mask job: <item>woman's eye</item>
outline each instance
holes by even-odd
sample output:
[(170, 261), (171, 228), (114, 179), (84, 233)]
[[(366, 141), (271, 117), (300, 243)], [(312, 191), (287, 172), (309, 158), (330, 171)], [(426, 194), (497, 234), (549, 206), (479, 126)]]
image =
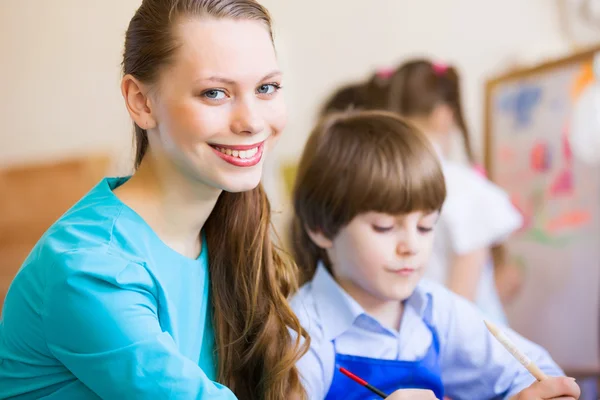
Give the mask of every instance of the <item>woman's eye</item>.
[(212, 100), (220, 100), (226, 97), (226, 95), (224, 91), (216, 89), (211, 89), (204, 92), (203, 95), (205, 97)]
[(281, 88), (279, 85), (275, 84), (266, 84), (259, 86), (257, 89), (257, 93), (262, 94), (272, 94), (279, 90)]

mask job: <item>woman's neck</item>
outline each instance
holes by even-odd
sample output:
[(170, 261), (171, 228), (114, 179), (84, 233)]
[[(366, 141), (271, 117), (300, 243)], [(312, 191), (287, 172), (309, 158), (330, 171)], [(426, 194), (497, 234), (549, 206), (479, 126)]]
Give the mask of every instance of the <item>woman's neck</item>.
[(163, 241), (174, 250), (189, 258), (197, 258), (201, 250), (200, 232), (211, 213), (219, 197), (221, 190), (193, 180), (185, 175), (174, 165), (151, 154), (147, 154), (135, 174), (125, 183), (114, 191), (115, 195), (128, 206), (138, 213)]

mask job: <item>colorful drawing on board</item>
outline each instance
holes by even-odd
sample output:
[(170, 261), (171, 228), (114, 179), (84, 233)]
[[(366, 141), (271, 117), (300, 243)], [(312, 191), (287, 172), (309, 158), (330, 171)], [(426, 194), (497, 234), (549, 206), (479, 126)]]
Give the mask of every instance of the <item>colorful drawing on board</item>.
[(504, 93), (499, 97), (498, 106), (500, 110), (512, 115), (514, 121), (514, 125), (516, 129), (528, 127), (532, 120), (533, 112), (542, 99), (542, 89), (541, 87), (529, 84), (525, 84), (505, 93)]
[[(520, 231), (523, 235), (524, 239), (533, 241), (540, 244), (555, 247), (564, 247), (571, 243), (577, 237), (570, 233), (565, 233), (563, 229), (558, 229), (557, 227), (565, 226), (566, 222), (577, 223), (581, 218), (580, 214), (572, 216), (554, 219), (548, 218), (545, 207), (546, 203), (544, 189), (538, 186), (533, 190), (531, 198), (530, 209), (525, 211), (524, 215), (529, 215), (528, 228)], [(552, 230), (547, 229), (549, 225)]]
[(505, 145), (500, 147), (498, 151), (499, 161), (502, 163), (510, 163), (514, 161), (515, 157), (515, 149), (508, 145)]
[(544, 210), (544, 206), (546, 201), (544, 188), (539, 185), (533, 189), (531, 193), (531, 207), (537, 215)]
[(518, 231), (521, 232), (528, 230), (532, 226), (533, 214), (531, 208), (525, 206), (522, 200), (520, 195), (518, 193), (514, 193), (510, 195), (510, 200), (513, 205), (521, 215), (523, 219), (523, 223), (521, 227)]
[(564, 247), (571, 243), (574, 238), (570, 236), (554, 236), (550, 235), (542, 228), (538, 226), (535, 226), (527, 232), (526, 238), (535, 242), (545, 245), (553, 247)]
[(592, 84), (595, 80), (593, 68), (593, 64), (591, 61), (585, 63), (580, 67), (578, 72), (572, 84), (570, 92), (571, 100), (575, 101), (587, 87), (588, 85)]
[(563, 158), (569, 166), (572, 162), (573, 157), (570, 144), (570, 140), (569, 136), (570, 132), (569, 128), (570, 124), (568, 123), (564, 125), (563, 131), (561, 137), (561, 146)]
[(545, 227), (547, 232), (552, 233), (558, 233), (567, 230), (577, 229), (582, 227), (586, 225), (592, 220), (591, 213), (585, 210), (574, 210), (562, 214), (552, 219), (547, 222)]
[(550, 103), (549, 107), (551, 111), (558, 113), (558, 112), (562, 112), (565, 106), (565, 102), (563, 98), (554, 98)]
[(512, 262), (523, 272), (526, 272), (528, 268), (525, 259), (522, 255), (511, 255)]
[(554, 179), (549, 189), (550, 196), (555, 197), (563, 196), (572, 194), (574, 189), (573, 178), (573, 173), (571, 168), (567, 167), (558, 173), (558, 174)]
[(551, 158), (552, 158), (549, 145), (546, 141), (538, 140), (533, 146), (530, 153), (530, 159), (531, 169), (535, 171), (540, 173), (547, 172), (551, 167)]

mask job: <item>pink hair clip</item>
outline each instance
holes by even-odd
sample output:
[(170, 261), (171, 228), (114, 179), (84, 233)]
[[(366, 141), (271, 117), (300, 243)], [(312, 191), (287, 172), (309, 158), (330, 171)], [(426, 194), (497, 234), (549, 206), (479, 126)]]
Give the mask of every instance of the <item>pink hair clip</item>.
[(393, 68), (389, 67), (382, 67), (376, 71), (376, 76), (381, 79), (389, 79), (394, 73), (395, 72)]
[(480, 164), (476, 164), (472, 166), (474, 167), (473, 168), (476, 173), (485, 178), (487, 178), (487, 172), (484, 167)]
[(449, 67), (447, 66), (449, 65), (439, 62), (433, 62), (432, 65), (433, 70), (436, 75), (440, 76), (444, 74), (445, 74)]

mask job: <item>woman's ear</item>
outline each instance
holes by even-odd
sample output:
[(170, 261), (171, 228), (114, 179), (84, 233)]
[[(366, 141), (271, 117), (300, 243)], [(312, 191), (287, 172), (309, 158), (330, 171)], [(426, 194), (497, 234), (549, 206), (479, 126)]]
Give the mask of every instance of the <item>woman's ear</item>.
[(153, 116), (148, 95), (148, 91), (142, 83), (131, 75), (129, 74), (123, 77), (121, 84), (121, 91), (126, 104), (127, 109), (134, 122), (141, 128), (145, 130), (148, 130), (156, 127), (156, 121)]

